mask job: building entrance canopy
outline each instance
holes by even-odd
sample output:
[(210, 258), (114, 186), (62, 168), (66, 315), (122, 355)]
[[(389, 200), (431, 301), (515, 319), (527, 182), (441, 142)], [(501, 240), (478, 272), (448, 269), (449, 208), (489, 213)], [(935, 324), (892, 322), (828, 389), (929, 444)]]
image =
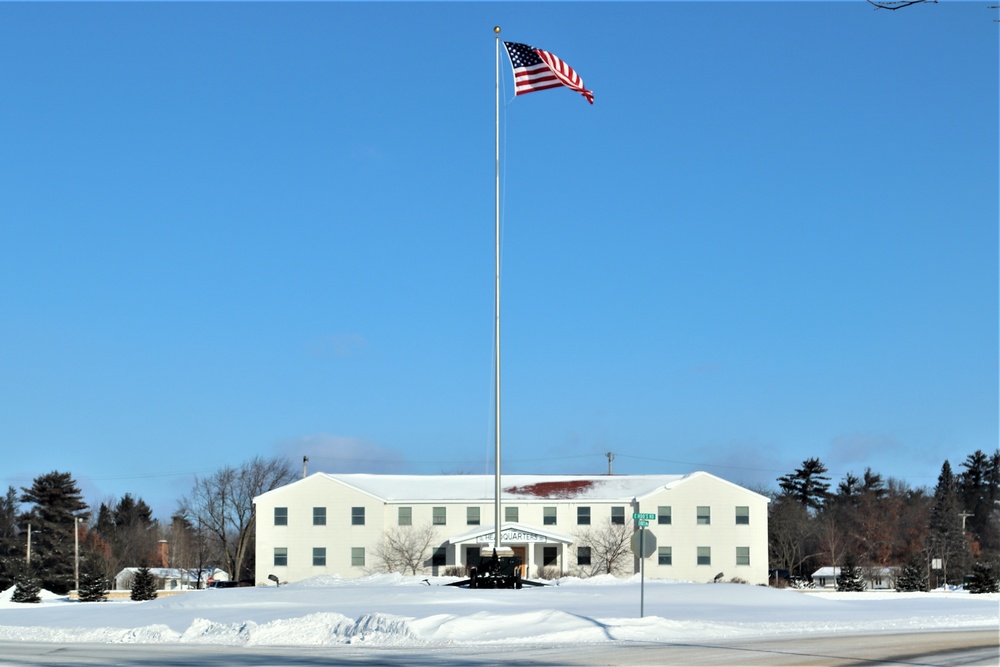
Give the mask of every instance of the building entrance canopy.
[[(545, 536), (536, 533), (508, 528), (501, 531), (501, 544), (522, 543), (545, 543), (549, 541)], [(487, 534), (478, 536), (475, 541), (481, 543), (493, 544), (495, 537), (495, 531)]]
[[(500, 543), (504, 545), (517, 544), (570, 544), (574, 541), (574, 537), (555, 532), (514, 523), (506, 523), (501, 525)], [(495, 540), (495, 529), (491, 526), (485, 526), (454, 536), (448, 540), (452, 544), (492, 544)]]

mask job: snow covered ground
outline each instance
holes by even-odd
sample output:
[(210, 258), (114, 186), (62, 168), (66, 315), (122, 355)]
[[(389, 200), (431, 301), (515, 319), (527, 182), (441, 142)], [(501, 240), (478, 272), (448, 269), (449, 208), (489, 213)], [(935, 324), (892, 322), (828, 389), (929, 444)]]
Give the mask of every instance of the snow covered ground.
[(277, 588), (243, 588), (197, 591), (147, 602), (116, 601), (83, 603), (46, 593), (40, 605), (10, 603), (10, 590), (0, 594), (0, 641), (95, 643), (181, 643), (241, 646), (317, 646), (339, 644), (383, 646), (425, 646), (491, 642), (502, 643), (573, 644), (624, 641), (652, 642), (758, 638), (805, 634), (881, 634), (926, 630), (1000, 630), (1000, 595), (940, 591), (928, 593), (869, 592), (865, 593), (805, 592), (735, 584), (698, 584), (647, 579), (644, 591), (644, 618), (640, 618), (640, 583), (638, 577), (626, 580), (603, 577), (587, 579), (564, 578), (547, 587), (518, 590), (469, 590), (444, 585), (453, 579), (380, 575), (351, 580), (324, 576)]

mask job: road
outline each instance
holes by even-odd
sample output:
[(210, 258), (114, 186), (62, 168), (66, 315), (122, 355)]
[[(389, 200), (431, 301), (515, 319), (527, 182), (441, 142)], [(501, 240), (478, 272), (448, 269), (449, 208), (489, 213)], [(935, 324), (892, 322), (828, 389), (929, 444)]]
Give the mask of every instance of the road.
[(751, 640), (680, 643), (625, 643), (582, 645), (472, 645), (421, 647), (366, 647), (347, 645), (316, 647), (240, 647), (182, 644), (79, 644), (0, 642), (0, 665), (51, 665), (55, 666), (120, 665), (141, 666), (167, 665), (171, 667), (241, 665), (256, 667), (279, 666), (303, 667), (323, 665), (400, 667), (490, 665), (546, 667), (599, 665), (758, 666), (846, 666), (903, 665), (907, 666), (1000, 665), (1000, 639), (995, 631), (949, 631), (925, 633), (806, 637), (799, 636)]

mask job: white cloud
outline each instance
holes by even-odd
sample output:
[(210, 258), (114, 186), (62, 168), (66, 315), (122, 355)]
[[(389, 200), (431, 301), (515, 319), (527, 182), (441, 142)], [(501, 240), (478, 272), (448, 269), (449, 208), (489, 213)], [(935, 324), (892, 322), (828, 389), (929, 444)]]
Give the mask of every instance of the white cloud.
[(316, 338), (308, 343), (309, 352), (314, 356), (321, 357), (351, 358), (361, 355), (369, 343), (361, 334), (351, 333), (340, 333)]
[(837, 436), (831, 441), (827, 458), (829, 468), (833, 470), (841, 468), (850, 469), (855, 464), (873, 465), (873, 463), (885, 459), (886, 455), (901, 452), (902, 446), (893, 436), (885, 434), (855, 433), (853, 434)]

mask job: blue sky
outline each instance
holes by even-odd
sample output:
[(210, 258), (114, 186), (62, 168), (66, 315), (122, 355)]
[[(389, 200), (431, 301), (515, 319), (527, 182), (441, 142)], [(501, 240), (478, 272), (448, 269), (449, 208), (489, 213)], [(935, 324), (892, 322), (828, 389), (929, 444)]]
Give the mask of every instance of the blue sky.
[(998, 446), (998, 31), (984, 3), (943, 2), (889, 13), (859, 1), (834, 3), (610, 3), (0, 4), (0, 446), (5, 453), (0, 484), (20, 487), (49, 470), (71, 471), (93, 504), (131, 491), (165, 518), (199, 475), (258, 456), (310, 457), (310, 472), (491, 473), (495, 42), (493, 33), (551, 51), (573, 66), (596, 95), (593, 107), (567, 88), (514, 97), (509, 64), (502, 61), (503, 195), (503, 470), (512, 473), (600, 473), (612, 451), (615, 473), (708, 471), (739, 483), (771, 483), (809, 457), (820, 457), (836, 480), (866, 469), (932, 487), (943, 462)]

